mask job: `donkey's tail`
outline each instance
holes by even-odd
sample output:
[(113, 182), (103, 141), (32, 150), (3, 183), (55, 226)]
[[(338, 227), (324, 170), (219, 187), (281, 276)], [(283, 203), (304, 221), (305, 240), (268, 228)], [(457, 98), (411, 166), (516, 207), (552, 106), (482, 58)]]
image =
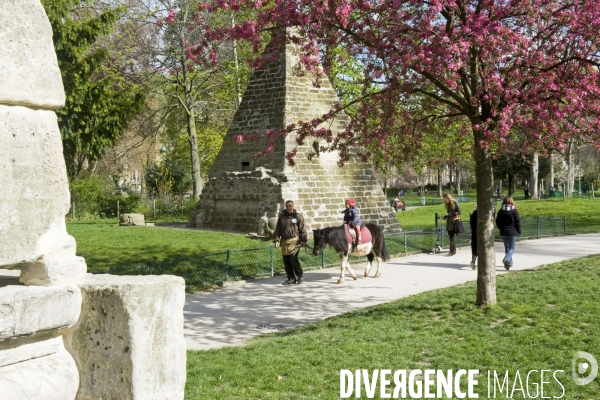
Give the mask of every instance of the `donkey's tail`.
[(379, 236), (381, 241), (381, 249), (379, 257), (384, 261), (388, 261), (390, 260), (390, 256), (386, 246), (385, 239), (384, 230), (383, 226), (374, 224), (373, 223), (372, 228), (377, 230)]
[(390, 256), (388, 250), (386, 246), (385, 237), (383, 233), (383, 227), (380, 227), (382, 238), (382, 242), (381, 257), (383, 261), (388, 261), (390, 260)]

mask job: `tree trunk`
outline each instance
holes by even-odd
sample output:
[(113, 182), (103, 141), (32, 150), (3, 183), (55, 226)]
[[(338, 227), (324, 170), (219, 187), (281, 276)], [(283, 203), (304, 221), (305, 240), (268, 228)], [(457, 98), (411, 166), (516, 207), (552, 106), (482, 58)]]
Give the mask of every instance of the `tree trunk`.
[[(187, 58), (184, 44), (186, 40), (185, 34), (187, 33), (186, 28), (180, 30), (179, 34), (181, 49), (180, 60), (179, 58), (183, 80), (184, 98), (179, 100), (182, 102), (187, 114), (187, 126), (188, 142), (190, 147), (190, 151), (192, 171), (193, 198), (198, 199), (202, 191), (202, 182), (200, 168), (200, 159), (199, 155), (197, 134), (195, 122), (195, 114), (196, 102), (193, 93), (193, 77), (191, 77), (186, 64)], [(186, 7), (183, 20), (186, 24), (189, 9)]]
[(483, 132), (474, 132), (475, 145), (474, 148), (474, 156), (476, 167), (477, 191), (477, 221), (478, 225), (477, 234), (477, 250), (478, 256), (477, 279), (477, 290), (476, 305), (484, 307), (496, 304), (496, 259), (494, 245), (495, 236), (494, 229), (494, 211), (493, 207), (494, 187), (494, 181), (492, 163), (492, 157), (489, 149), (483, 148), (479, 145), (483, 140)]
[(457, 164), (456, 169), (456, 181), (457, 193), (459, 193), (460, 195), (461, 189), (460, 172), (460, 168)]
[(438, 193), (438, 197), (441, 198), (442, 196), (442, 174), (441, 167), (438, 167), (437, 171), (437, 175)]
[(514, 189), (514, 175), (511, 173), (509, 173), (508, 178), (508, 194), (509, 196), (513, 196), (515, 190)]
[(538, 181), (539, 161), (539, 157), (538, 153), (534, 153), (532, 157), (532, 163), (530, 171), (529, 187), (530, 195), (530, 199), (539, 199), (538, 188)]
[(453, 179), (453, 169), (452, 165), (448, 165), (449, 183), (449, 192), (452, 193), (453, 193), (453, 188), (454, 184)]
[(200, 162), (198, 148), (198, 144), (196, 128), (195, 123), (195, 116), (192, 108), (188, 116), (188, 140), (190, 147), (190, 151), (192, 168), (192, 172), (193, 194), (194, 199), (198, 199), (202, 191), (202, 182), (200, 170)]
[(568, 169), (567, 170), (567, 181), (566, 196), (571, 197), (574, 191), (574, 180), (575, 180), (573, 156), (573, 140), (571, 139), (569, 143), (566, 160)]
[(551, 150), (550, 151), (550, 156), (549, 154), (550, 162), (549, 182), (550, 189), (554, 189), (554, 165), (553, 154)]
[(501, 198), (503, 193), (503, 183), (501, 178), (499, 181), (498, 179), (497, 196), (497, 197)]

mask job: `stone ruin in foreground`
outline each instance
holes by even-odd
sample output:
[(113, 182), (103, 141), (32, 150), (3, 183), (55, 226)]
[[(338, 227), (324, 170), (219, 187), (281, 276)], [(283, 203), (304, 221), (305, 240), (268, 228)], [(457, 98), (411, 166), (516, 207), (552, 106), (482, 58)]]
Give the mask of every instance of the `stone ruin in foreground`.
[[(4, 0), (0, 9), (0, 217), (0, 366), (0, 400), (72, 400), (131, 399), (150, 400), (183, 399), (186, 371), (186, 350), (183, 330), (184, 282), (182, 278), (169, 276), (124, 277), (87, 274), (85, 260), (75, 255), (75, 241), (66, 231), (65, 216), (69, 208), (69, 191), (60, 135), (54, 110), (62, 106), (65, 100), (61, 77), (53, 47), (51, 27), (39, 0)], [(1, 268), (20, 263), (20, 272)]]
[[(321, 144), (319, 140), (314, 139), (297, 148), (294, 167), (287, 165), (286, 154), (296, 148), (295, 134), (277, 139), (271, 157), (254, 160), (250, 156), (264, 149), (266, 143), (260, 140), (236, 144), (236, 135), (255, 133), (281, 129), (292, 123), (309, 121), (326, 113), (339, 103), (337, 95), (326, 76), (320, 87), (314, 87), (310, 76), (296, 76), (293, 71), (298, 62), (293, 45), (287, 42), (279, 52), (280, 56), (264, 69), (254, 71), (244, 95), (241, 104), (224, 139), (223, 145), (209, 173), (209, 179), (194, 210), (190, 216), (188, 227), (205, 227), (242, 232), (256, 232), (260, 222), (276, 217), (286, 200), (293, 200), (297, 210), (303, 213), (308, 229), (313, 229), (341, 225), (345, 198), (355, 198), (363, 222), (373, 222), (384, 226), (387, 232), (401, 230), (400, 225), (369, 165), (355, 157), (343, 167), (337, 165), (338, 156), (336, 152), (320, 153), (309, 162), (307, 154), (318, 149)], [(345, 128), (348, 116), (343, 115), (334, 120), (330, 128), (335, 136)], [(265, 51), (265, 56), (269, 58), (274, 46), (271, 42)]]

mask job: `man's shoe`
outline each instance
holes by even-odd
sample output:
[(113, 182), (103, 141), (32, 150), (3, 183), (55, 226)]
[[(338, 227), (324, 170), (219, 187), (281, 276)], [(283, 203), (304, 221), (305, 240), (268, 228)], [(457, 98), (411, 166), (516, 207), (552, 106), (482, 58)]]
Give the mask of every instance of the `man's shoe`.
[(285, 281), (281, 284), (286, 285), (292, 285), (296, 284), (296, 280), (294, 279), (289, 279)]
[(475, 270), (476, 268), (475, 264), (476, 263), (472, 262), (470, 264), (472, 270)]
[(509, 270), (511, 266), (506, 259), (503, 259), (502, 261), (506, 270)]
[(297, 278), (296, 284), (300, 284), (304, 281), (303, 278), (304, 277), (298, 277), (298, 280)]

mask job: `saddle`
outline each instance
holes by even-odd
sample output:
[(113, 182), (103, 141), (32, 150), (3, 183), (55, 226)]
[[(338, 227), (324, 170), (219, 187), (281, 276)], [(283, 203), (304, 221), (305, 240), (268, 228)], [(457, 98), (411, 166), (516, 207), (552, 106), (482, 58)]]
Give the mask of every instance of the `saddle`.
[[(360, 244), (370, 243), (372, 241), (372, 237), (371, 233), (365, 225), (361, 225), (361, 242)], [(351, 243), (355, 240), (356, 236), (355, 230), (352, 228), (350, 228), (349, 224), (344, 224), (346, 236), (349, 243)]]

